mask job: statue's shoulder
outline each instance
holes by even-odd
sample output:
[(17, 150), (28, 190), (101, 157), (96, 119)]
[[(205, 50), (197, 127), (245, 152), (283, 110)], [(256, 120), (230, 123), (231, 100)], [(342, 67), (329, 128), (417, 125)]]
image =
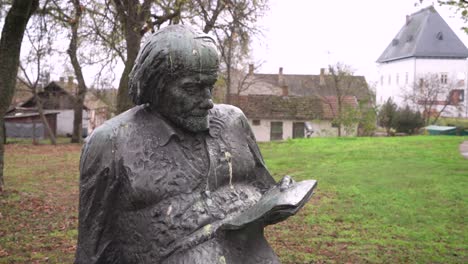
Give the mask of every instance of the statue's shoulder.
[(249, 125), (247, 119), (241, 109), (237, 107), (231, 105), (223, 104), (216, 104), (210, 111), (210, 134), (213, 136), (220, 136), (228, 131), (235, 132), (248, 132)]
[(226, 104), (215, 104), (215, 106), (210, 110), (212, 116), (216, 116), (222, 118), (226, 120), (232, 120), (245, 119), (245, 115), (241, 109), (235, 106)]

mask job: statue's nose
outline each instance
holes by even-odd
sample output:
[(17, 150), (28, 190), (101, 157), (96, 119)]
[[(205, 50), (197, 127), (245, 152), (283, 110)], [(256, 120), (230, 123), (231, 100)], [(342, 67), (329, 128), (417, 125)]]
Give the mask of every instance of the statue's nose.
[(204, 87), (203, 91), (203, 95), (204, 99), (200, 105), (200, 108), (205, 109), (210, 109), (214, 107), (214, 104), (212, 100), (211, 87), (207, 86), (208, 87)]
[(205, 109), (210, 109), (214, 107), (214, 104), (212, 100), (210, 99), (206, 99), (200, 104), (200, 108)]

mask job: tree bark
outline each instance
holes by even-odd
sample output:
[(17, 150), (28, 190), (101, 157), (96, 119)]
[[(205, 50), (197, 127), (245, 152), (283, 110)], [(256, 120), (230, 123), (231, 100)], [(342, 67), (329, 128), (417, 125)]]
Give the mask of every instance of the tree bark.
[(33, 145), (37, 145), (38, 144), (36, 136), (36, 124), (35, 120), (32, 120), (32, 143)]
[(133, 103), (128, 95), (128, 89), (129, 75), (133, 67), (140, 48), (142, 36), (140, 31), (143, 26), (150, 17), (150, 4), (147, 0), (142, 4), (137, 1), (129, 1), (133, 3), (118, 0), (114, 0), (119, 20), (121, 21), (126, 43), (127, 53), (124, 70), (120, 79), (117, 97), (117, 112), (121, 113), (129, 109), (135, 105)]
[(73, 2), (75, 13), (74, 21), (70, 23), (71, 27), (72, 35), (70, 42), (67, 52), (70, 58), (78, 83), (78, 91), (75, 96), (74, 113), (73, 132), (72, 134), (71, 143), (80, 143), (82, 139), (82, 120), (84, 99), (87, 91), (87, 87), (84, 79), (80, 63), (79, 63), (77, 55), (78, 43), (78, 31), (80, 20), (82, 15), (82, 11), (81, 7), (80, 0), (73, 0)]
[(0, 134), (3, 141), (3, 144), (7, 144), (6, 130), (6, 126), (4, 122), (3, 123), (3, 124), (0, 123), (2, 130), (0, 133), (4, 133), (2, 134)]
[[(3, 139), (0, 143), (0, 195), (3, 191), (4, 182), (3, 177), (4, 159), (4, 144)], [(0, 126), (3, 127), (4, 127), (4, 119), (2, 114), (0, 117)], [(6, 131), (5, 132), (2, 128), (0, 131), (0, 135), (1, 137), (5, 137)]]
[[(4, 122), (4, 116), (11, 102), (13, 96), (16, 83), (16, 78), (18, 70), (21, 45), (25, 29), (28, 21), (32, 14), (38, 8), (38, 0), (14, 0), (5, 20), (0, 41), (0, 125), (3, 126)], [(3, 140), (0, 140), (0, 194), (3, 190), (4, 182), (3, 177), (4, 147)]]
[(34, 92), (35, 94), (34, 95), (36, 98), (36, 103), (38, 112), (44, 126), (48, 134), (49, 139), (51, 144), (54, 145), (56, 145), (56, 139), (55, 135), (52, 130), (46, 117), (44, 113), (42, 102), (40, 100), (39, 96), (37, 96), (37, 92), (35, 90)]
[(128, 94), (128, 89), (129, 75), (132, 69), (136, 59), (137, 54), (138, 54), (140, 42), (136, 46), (130, 47), (129, 45), (127, 48), (127, 59), (125, 65), (125, 67), (120, 80), (119, 85), (117, 97), (117, 113), (121, 113), (133, 107), (134, 105)]

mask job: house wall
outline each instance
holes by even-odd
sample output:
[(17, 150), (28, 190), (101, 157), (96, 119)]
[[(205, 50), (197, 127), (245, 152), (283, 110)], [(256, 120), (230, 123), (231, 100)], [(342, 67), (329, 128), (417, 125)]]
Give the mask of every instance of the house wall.
[[(386, 102), (388, 98), (392, 97), (393, 101), (399, 105), (403, 105), (403, 98), (404, 90), (412, 86), (414, 82), (414, 76), (416, 61), (414, 58), (407, 58), (409, 59), (398, 60), (387, 63), (383, 63), (379, 65), (379, 78), (376, 89), (376, 99), (377, 105), (381, 105)], [(406, 73), (408, 73), (408, 81), (406, 81)], [(399, 80), (397, 84), (396, 78), (398, 74)]]
[[(283, 140), (289, 139), (293, 137), (293, 122), (306, 122), (303, 120), (285, 120), (263, 119), (255, 119), (260, 121), (260, 125), (253, 125), (253, 119), (248, 119), (249, 123), (256, 138), (257, 142), (266, 142), (270, 141), (271, 122), (283, 122)], [(325, 120), (314, 120), (310, 121), (307, 121), (311, 123), (313, 132), (311, 137), (337, 136), (337, 128), (332, 127), (331, 121)], [(343, 135), (348, 136), (355, 136), (357, 132), (357, 124), (353, 133), (347, 134), (343, 130)]]
[[(49, 138), (47, 129), (45, 128), (39, 115), (35, 116), (10, 118), (5, 119), (7, 137), (16, 137), (33, 138), (33, 129), (34, 130), (36, 137), (41, 138)], [(56, 134), (57, 122), (57, 118), (55, 114), (46, 114), (46, 119), (55, 137)], [(35, 125), (32, 124), (35, 123)]]
[[(337, 128), (332, 126), (332, 122), (328, 120), (314, 120), (311, 122), (312, 126), (312, 130), (315, 132), (310, 136), (313, 137), (330, 137), (330, 136), (334, 137), (338, 136), (338, 130)], [(350, 130), (352, 131), (347, 132), (343, 127), (342, 129), (342, 136), (357, 136), (357, 129), (358, 125), (356, 124)]]
[[(403, 106), (405, 103), (403, 96), (406, 92), (413, 88), (413, 84), (417, 83), (419, 79), (429, 74), (435, 74), (448, 73), (448, 83), (460, 80), (465, 80), (465, 97), (468, 92), (468, 82), (467, 78), (468, 74), (468, 64), (466, 59), (444, 59), (422, 58), (409, 58), (386, 63), (382, 63), (378, 65), (379, 77), (376, 89), (376, 95), (377, 105), (382, 105), (390, 96), (398, 106)], [(462, 116), (467, 117), (466, 98), (462, 105), (458, 107), (449, 106), (444, 113), (447, 116)], [(408, 79), (406, 82), (406, 73), (408, 73)], [(397, 74), (399, 80), (397, 83)]]
[[(442, 115), (448, 117), (468, 117), (466, 105), (468, 89), (467, 87), (468, 83), (467, 77), (468, 75), (468, 61), (465, 59), (416, 59), (416, 72), (415, 74), (416, 78), (420, 78), (426, 74), (430, 73), (434, 74), (447, 73), (448, 75), (448, 82), (453, 84), (460, 80), (464, 80), (465, 87), (459, 87), (465, 90), (465, 100), (457, 106), (447, 106)], [(443, 106), (437, 106), (437, 110), (440, 111)], [(439, 99), (445, 99), (446, 94), (444, 97)]]
[(88, 135), (92, 133), (93, 130), (104, 123), (108, 118), (109, 113), (107, 108), (100, 108), (98, 109), (89, 110), (88, 113), (88, 123), (87, 127), (88, 131)]
[[(73, 133), (74, 110), (64, 109), (66, 110), (57, 110), (61, 112), (57, 115), (57, 135), (61, 136), (65, 136), (70, 135)], [(83, 116), (82, 123), (83, 129), (84, 131), (88, 131), (88, 115), (87, 111), (83, 110)]]

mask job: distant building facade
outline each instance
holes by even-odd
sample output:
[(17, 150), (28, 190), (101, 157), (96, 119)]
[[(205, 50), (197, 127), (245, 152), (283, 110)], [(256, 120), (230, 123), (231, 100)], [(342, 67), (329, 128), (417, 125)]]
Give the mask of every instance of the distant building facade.
[[(247, 73), (240, 72), (234, 72), (231, 86), (230, 103), (237, 106), (243, 110), (258, 141), (282, 140), (292, 138), (323, 136), (336, 136), (338, 130), (333, 121), (337, 115), (337, 107), (338, 98), (329, 85), (330, 77), (323, 68), (319, 75), (309, 75), (283, 74), (283, 68), (279, 68), (278, 74), (269, 74), (255, 73), (251, 64)], [(360, 100), (369, 100), (370, 95), (367, 83), (363, 76), (352, 76), (350, 93), (342, 96), (341, 100), (346, 107), (357, 108)], [(343, 131), (343, 135), (356, 135), (357, 129), (357, 123), (350, 133)]]
[[(266, 95), (233, 95), (230, 100), (232, 104), (242, 109), (246, 116), (257, 141), (263, 142), (275, 140), (283, 140), (295, 138), (333, 136), (337, 136), (337, 130), (332, 120), (336, 117), (336, 97), (330, 99), (326, 102), (315, 96), (288, 96)], [(347, 95), (344, 99), (344, 104), (348, 107), (356, 108), (358, 103), (356, 97)], [(357, 129), (357, 124), (350, 133), (343, 132), (343, 136), (352, 136), (356, 135)]]
[[(74, 96), (78, 89), (77, 84), (73, 83), (73, 78), (70, 77), (66, 83), (64, 78), (62, 78), (58, 81), (52, 81), (41, 90), (38, 94), (45, 110), (54, 110), (58, 113), (56, 125), (56, 134), (60, 136), (68, 136), (72, 134), (73, 130), (74, 110)], [(85, 136), (92, 132), (97, 127), (110, 117), (109, 106), (101, 100), (94, 94), (88, 91), (85, 96), (83, 113), (82, 118), (83, 135)], [(35, 108), (37, 103), (34, 97), (30, 96), (31, 97), (16, 105), (23, 108)]]
[[(444, 112), (448, 116), (458, 116), (467, 117), (467, 112), (465, 96), (467, 92), (467, 83), (468, 69), (467, 65), (468, 50), (439, 14), (434, 7), (430, 6), (406, 17), (406, 22), (381, 55), (377, 60), (379, 73), (379, 78), (376, 88), (376, 99), (377, 105), (381, 105), (391, 98), (400, 106), (411, 103), (406, 98), (412, 89), (418, 89), (429, 76), (436, 76), (441, 85), (451, 85), (450, 90), (454, 90), (452, 95), (458, 98), (450, 103)], [(449, 102), (445, 100), (449, 95), (445, 94), (436, 99), (439, 108)]]
[[(5, 121), (6, 137), (19, 138), (33, 138), (40, 139), (50, 137), (46, 128), (45, 128), (37, 109), (20, 108), (15, 107), (10, 109), (4, 117)], [(54, 137), (57, 135), (57, 116), (60, 111), (49, 110), (45, 110), (43, 114)]]

